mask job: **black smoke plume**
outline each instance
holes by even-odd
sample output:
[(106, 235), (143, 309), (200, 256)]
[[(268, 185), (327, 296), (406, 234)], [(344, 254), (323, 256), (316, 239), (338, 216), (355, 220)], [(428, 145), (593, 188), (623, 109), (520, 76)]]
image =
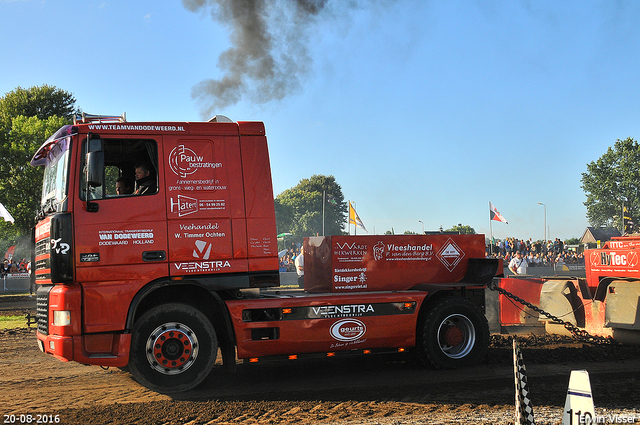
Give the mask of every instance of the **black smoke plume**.
[(326, 0), (182, 0), (184, 7), (193, 12), (204, 12), (209, 11), (213, 19), (230, 28), (231, 47), (220, 55), (218, 65), (224, 75), (219, 79), (207, 79), (194, 86), (191, 95), (202, 103), (204, 115), (210, 115), (215, 111), (237, 103), (245, 97), (252, 102), (262, 104), (282, 98), (300, 88), (300, 80), (310, 69), (311, 62), (308, 52), (309, 29), (325, 6)]

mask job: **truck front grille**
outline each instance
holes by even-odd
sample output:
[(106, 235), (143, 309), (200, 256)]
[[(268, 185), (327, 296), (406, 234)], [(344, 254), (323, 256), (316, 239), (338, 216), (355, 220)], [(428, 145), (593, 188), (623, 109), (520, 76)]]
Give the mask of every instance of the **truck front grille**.
[(50, 237), (46, 237), (48, 238), (43, 239), (36, 243), (35, 252), (36, 258), (41, 258), (35, 261), (35, 277), (36, 281), (48, 280), (51, 279), (50, 266), (51, 268), (50, 251)]
[(36, 294), (36, 303), (37, 325), (37, 329), (41, 334), (48, 335), (48, 327), (49, 293), (53, 286), (50, 285), (39, 287)]

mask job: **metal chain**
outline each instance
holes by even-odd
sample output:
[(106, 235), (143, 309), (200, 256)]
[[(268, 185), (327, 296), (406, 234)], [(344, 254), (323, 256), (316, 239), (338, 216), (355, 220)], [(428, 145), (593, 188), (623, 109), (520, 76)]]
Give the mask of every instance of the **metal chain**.
[(576, 339), (587, 343), (596, 344), (613, 344), (617, 342), (611, 337), (595, 336), (590, 334), (585, 330), (579, 328), (571, 323), (565, 321), (547, 312), (512, 293), (498, 286), (493, 281), (488, 285), (489, 289), (496, 291), (533, 310), (551, 319), (552, 323), (563, 325), (565, 329), (572, 333)]

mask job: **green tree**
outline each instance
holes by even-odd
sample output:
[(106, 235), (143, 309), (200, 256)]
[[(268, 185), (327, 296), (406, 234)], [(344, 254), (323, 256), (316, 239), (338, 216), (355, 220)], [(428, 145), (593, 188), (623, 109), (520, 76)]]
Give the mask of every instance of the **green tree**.
[(587, 172), (581, 174), (582, 187), (588, 199), (584, 203), (587, 209), (587, 219), (592, 226), (600, 226), (607, 225), (621, 228), (623, 202), (633, 218), (639, 217), (640, 209), (640, 146), (637, 141), (631, 138), (623, 140), (618, 139), (613, 147), (609, 147), (606, 153), (597, 160), (587, 164)]
[(26, 89), (19, 87), (0, 98), (0, 158), (0, 201), (15, 219), (15, 225), (0, 220), (0, 231), (4, 238), (0, 246), (0, 250), (15, 243), (21, 237), (29, 236), (40, 201), (42, 188), (42, 168), (31, 167), (29, 163), (35, 152), (46, 139), (63, 125), (71, 122), (74, 109), (75, 98), (69, 93), (51, 86), (45, 85)]
[(3, 134), (0, 137), (6, 136), (6, 131), (11, 129), (13, 119), (18, 116), (35, 117), (43, 120), (53, 116), (61, 117), (71, 121), (74, 113), (76, 100), (72, 94), (53, 86), (45, 85), (25, 89), (18, 87), (0, 99), (0, 128)]
[(579, 238), (573, 237), (565, 240), (564, 243), (568, 245), (580, 245), (581, 243)]
[(275, 200), (276, 222), (278, 234), (288, 232), (299, 237), (321, 235), (323, 231), (323, 195), (325, 199), (324, 206), (324, 235), (337, 235), (343, 233), (342, 229), (347, 221), (347, 206), (340, 186), (333, 176), (314, 175), (307, 179), (302, 179), (297, 186), (286, 190), (277, 196)]
[(468, 225), (466, 225), (458, 224), (449, 229), (446, 229), (446, 231), (458, 232), (460, 234), (476, 234), (476, 233), (475, 229)]

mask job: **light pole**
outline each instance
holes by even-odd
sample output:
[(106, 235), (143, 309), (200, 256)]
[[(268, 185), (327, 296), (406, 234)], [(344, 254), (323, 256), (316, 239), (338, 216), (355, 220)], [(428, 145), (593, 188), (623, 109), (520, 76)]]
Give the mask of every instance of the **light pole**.
[(547, 214), (546, 205), (543, 203), (539, 202), (536, 204), (542, 205), (544, 208), (544, 243), (546, 247), (547, 239), (547, 224), (546, 226), (547, 218)]
[(424, 231), (424, 222), (422, 220), (418, 220), (418, 223), (419, 221), (422, 225), (422, 234), (426, 233)]

